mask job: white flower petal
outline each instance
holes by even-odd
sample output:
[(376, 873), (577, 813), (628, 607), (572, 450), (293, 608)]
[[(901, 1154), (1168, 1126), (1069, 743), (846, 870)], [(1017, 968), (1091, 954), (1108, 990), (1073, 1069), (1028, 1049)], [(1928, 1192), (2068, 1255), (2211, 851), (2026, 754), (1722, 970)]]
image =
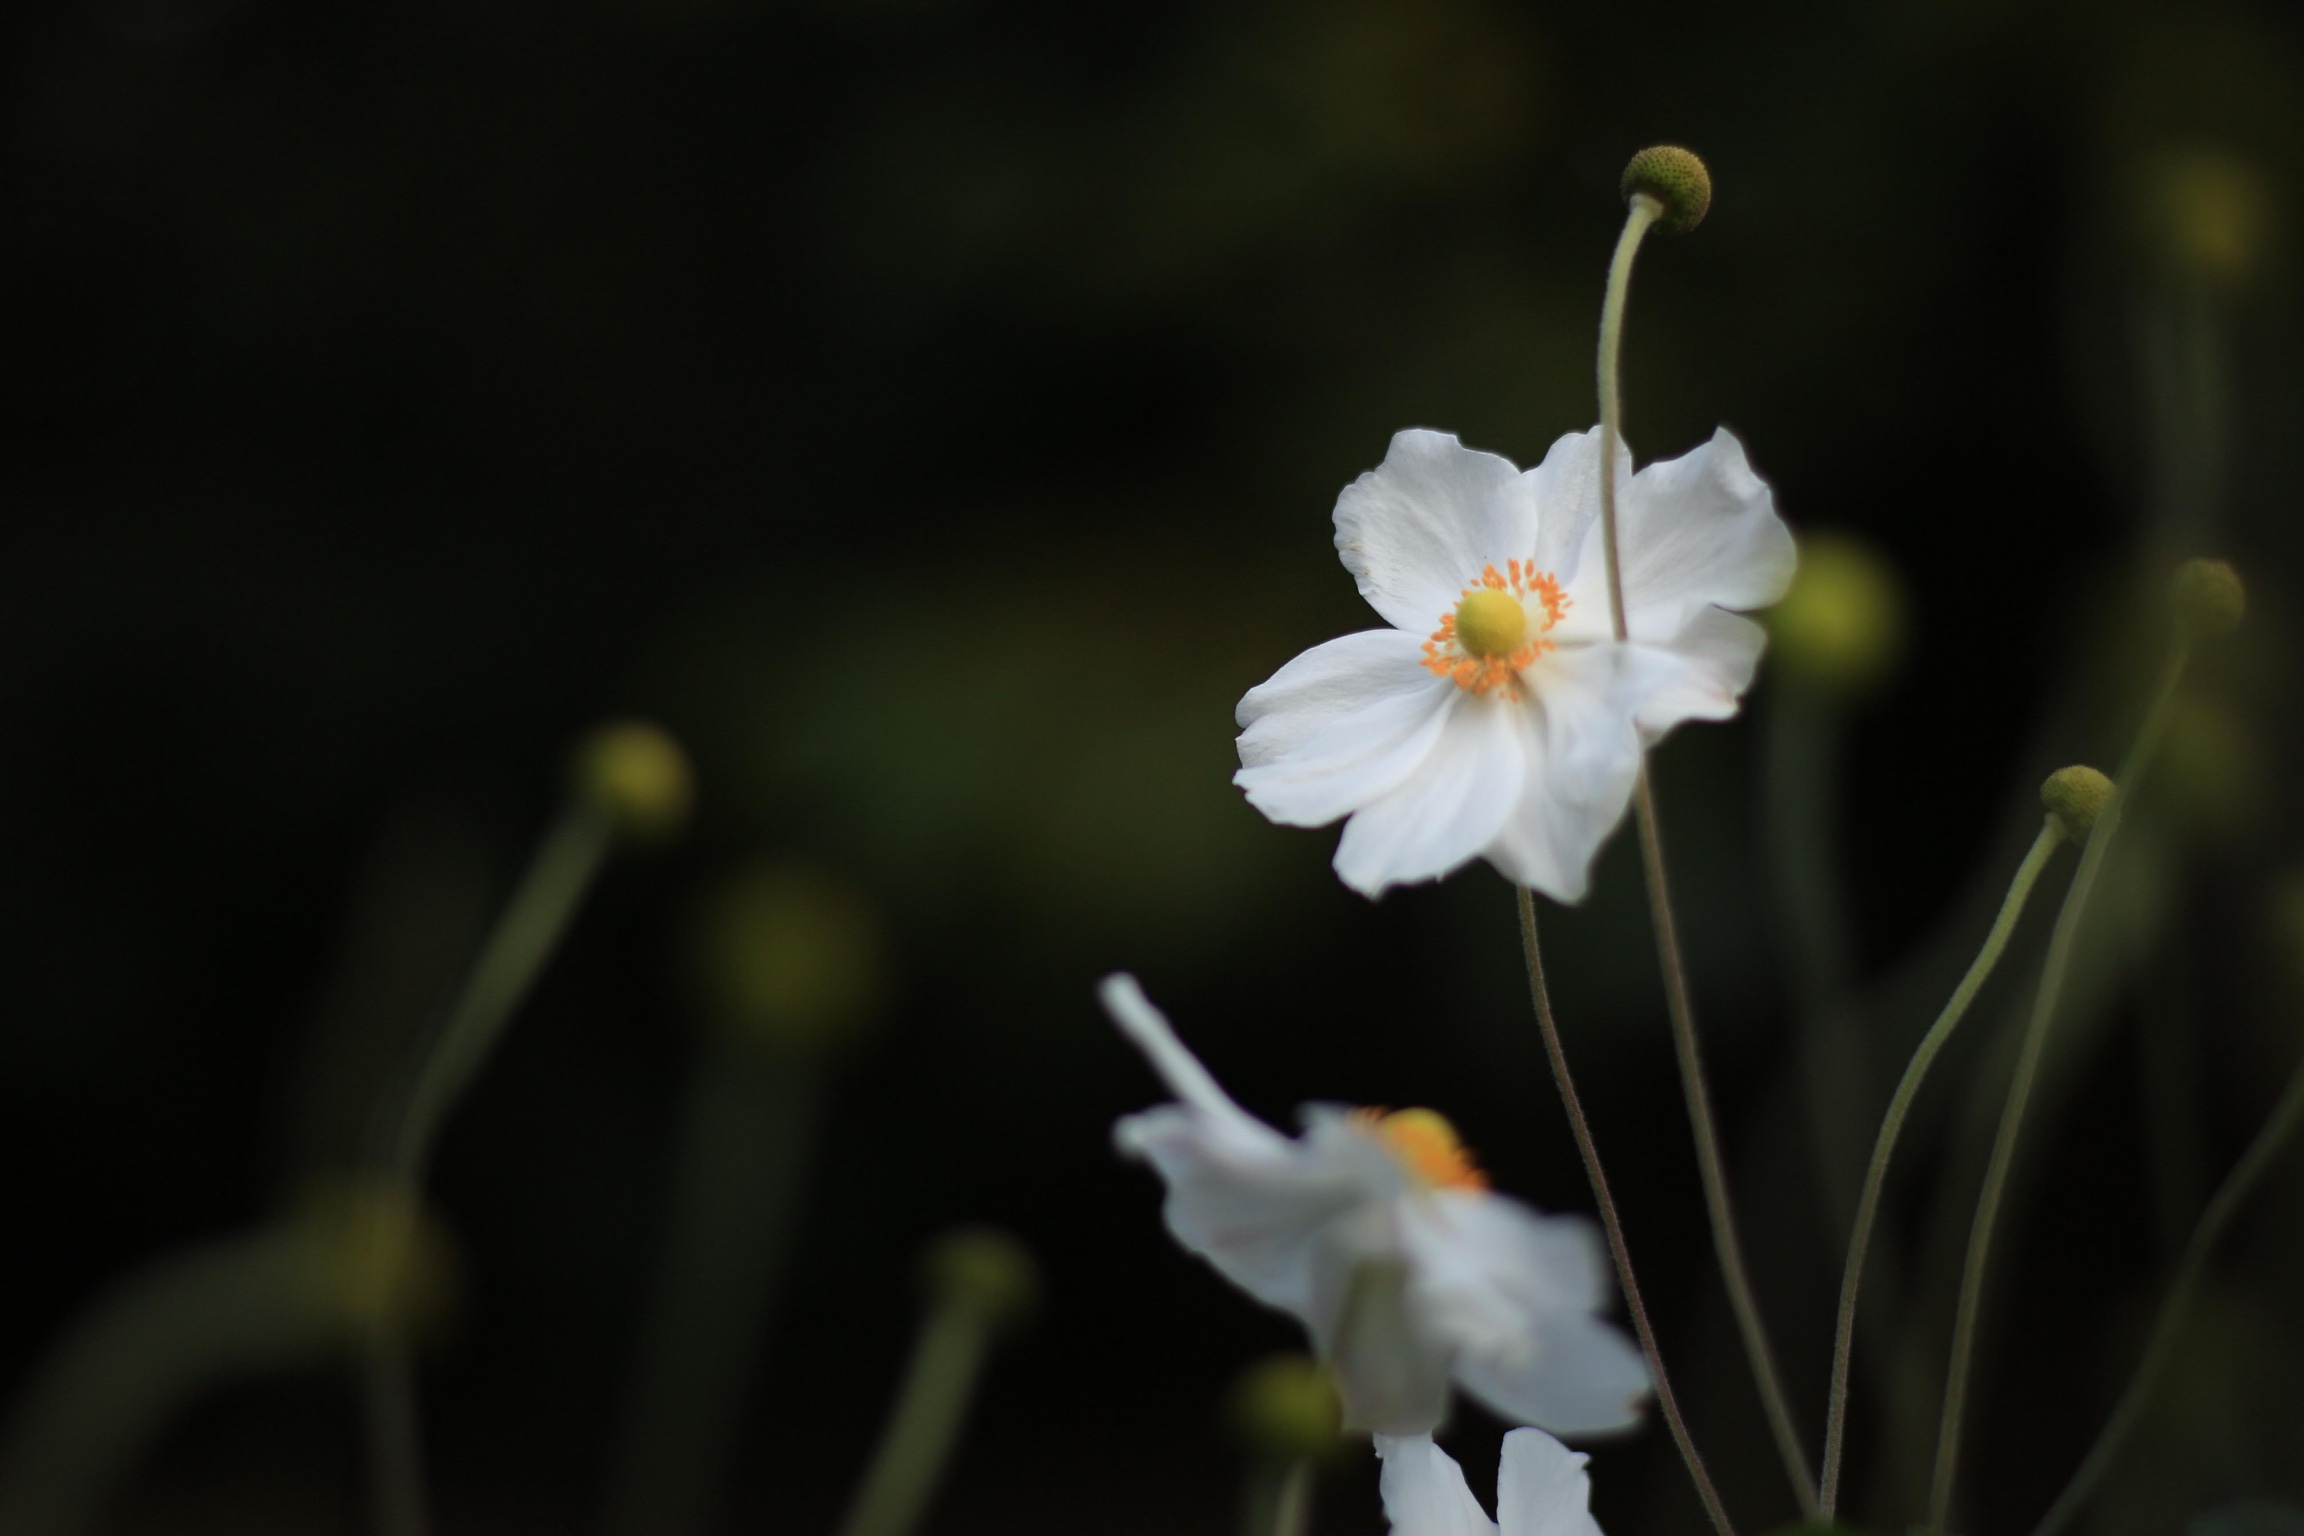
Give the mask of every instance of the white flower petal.
[(1439, 878), (1480, 854), (1497, 836), (1524, 792), (1528, 751), (1523, 704), (1494, 693), (1476, 696), (1448, 685), (1456, 696), (1448, 705), (1442, 733), (1416, 771), (1387, 794), (1358, 810), (1347, 824), (1333, 861), (1345, 884), (1373, 898), (1392, 885)]
[(1589, 1457), (1571, 1450), (1540, 1430), (1523, 1428), (1508, 1432), (1503, 1441), (1498, 1486), (1498, 1520), (1501, 1536), (1601, 1536), (1600, 1528), (1589, 1511), (1590, 1478), (1585, 1469)]
[(1277, 1142), (1284, 1140), (1237, 1105), (1179, 1039), (1165, 1015), (1151, 1003), (1133, 974), (1119, 972), (1108, 975), (1099, 983), (1098, 996), (1109, 1017), (1141, 1052), (1172, 1093), (1183, 1103), (1216, 1120), (1245, 1121)]
[(1642, 650), (1605, 643), (1564, 647), (1542, 657), (1524, 674), (1534, 703), (1523, 723), (1526, 778), (1513, 810), (1484, 854), (1510, 879), (1569, 904), (1583, 899), (1596, 850), (1623, 818), (1640, 768), (1642, 742), (1635, 721), (1646, 690), (1660, 680), (1681, 678), (1683, 667), (1647, 664)]
[(1393, 1536), (1498, 1536), (1498, 1526), (1488, 1518), (1469, 1489), (1459, 1465), (1426, 1436), (1397, 1437), (1377, 1435), (1373, 1444), (1383, 1463), (1380, 1484), (1383, 1507)]
[(1337, 1371), (1344, 1428), (1388, 1435), (1428, 1434), (1439, 1427), (1446, 1415), (1451, 1384), (1452, 1351), (1435, 1335), (1429, 1318), (1416, 1301), (1409, 1265), (1397, 1257), (1332, 1262), (1324, 1274), (1345, 1279), (1330, 1329), (1315, 1329), (1316, 1344)]
[(1536, 516), (1533, 487), (1506, 458), (1463, 447), (1453, 434), (1417, 429), (1396, 433), (1383, 464), (1359, 477), (1340, 494), (1334, 515), (1337, 549), (1365, 599), (1390, 623), (1423, 639), (1457, 603), (1463, 590), (1490, 563), (1502, 570), (1509, 559), (1527, 559), (1535, 552)]
[(1420, 639), (1397, 630), (1374, 630), (1341, 637), (1301, 654), (1241, 700), (1236, 715), (1243, 729), (1237, 744), (1243, 766), (1233, 777), (1255, 807), (1279, 825), (1315, 826), (1334, 821), (1398, 787), (1423, 764), (1443, 731), (1445, 712), (1460, 689), (1423, 668)]
[[(1591, 536), (1600, 514), (1599, 458), (1600, 428), (1564, 435), (1555, 442), (1540, 465), (1526, 473), (1535, 491), (1538, 513), (1535, 565), (1573, 592), (1588, 573), (1581, 568), (1588, 553), (1597, 562), (1600, 546)], [(1571, 612), (1570, 623), (1598, 624), (1591, 632), (1595, 637), (1611, 632), (1603, 598), (1597, 611)], [(1633, 476), (1631, 455), (1618, 443), (1618, 485), (1627, 484)]]
[(1654, 463), (1639, 471), (1619, 492), (1620, 541), (1630, 634), (1637, 641), (1669, 643), (1693, 617), (1711, 605), (1739, 611), (1765, 607), (1783, 596), (1797, 563), (1792, 537), (1776, 513), (1770, 488), (1751, 470), (1739, 441), (1723, 427), (1707, 443), (1676, 459)]
[(1358, 1165), (1307, 1154), (1304, 1147), (1251, 1120), (1255, 1134), (1182, 1105), (1170, 1105), (1125, 1117), (1115, 1127), (1115, 1142), (1124, 1153), (1150, 1162), (1168, 1186), (1163, 1218), (1177, 1241), (1251, 1296), (1314, 1327), (1332, 1317), (1335, 1303), (1327, 1298), (1335, 1221), (1367, 1203), (1371, 1196)]
[(1524, 1349), (1508, 1354), (1458, 1356), (1455, 1369), (1456, 1383), (1498, 1415), (1515, 1423), (1534, 1424), (1562, 1434), (1596, 1434), (1626, 1429), (1638, 1424), (1650, 1381), (1644, 1360), (1630, 1340), (1603, 1319), (1587, 1314), (1556, 1312), (1540, 1317)]
[(1766, 631), (1752, 619), (1714, 607), (1696, 613), (1667, 647), (1635, 646), (1636, 651), (1665, 653), (1672, 664), (1650, 659), (1641, 671), (1643, 694), (1635, 717), (1645, 741), (1652, 744), (1686, 719), (1723, 720), (1735, 716), (1742, 695), (1751, 683), (1766, 642)]

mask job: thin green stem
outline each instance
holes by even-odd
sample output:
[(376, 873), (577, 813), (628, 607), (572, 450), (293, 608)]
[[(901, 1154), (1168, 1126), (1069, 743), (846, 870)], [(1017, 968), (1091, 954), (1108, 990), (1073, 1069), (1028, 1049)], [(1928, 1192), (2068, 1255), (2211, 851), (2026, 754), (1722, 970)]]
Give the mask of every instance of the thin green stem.
[(1619, 642), (1628, 638), (1627, 613), (1623, 592), (1616, 510), (1617, 446), (1622, 443), (1621, 346), (1633, 264), (1643, 238), (1664, 211), (1659, 200), (1645, 192), (1634, 194), (1610, 265), (1602, 311), (1598, 358), (1598, 380), (1602, 434), (1600, 475), (1605, 566), (1614, 633)]
[[(1634, 806), (1673, 1035), (1718, 1262), (1773, 1437), (1804, 1516), (1814, 1520), (1819, 1509), (1816, 1487), (1741, 1251), (1674, 918), (1653, 792), (1643, 763), (1634, 791)], [(1622, 433), (1621, 355), (1624, 320), (1634, 262), (1642, 239), (1664, 210), (1651, 194), (1635, 193), (1612, 260), (1603, 305), (1597, 367), (1601, 415), (1600, 476), (1603, 543), (1613, 631), (1619, 643), (1629, 639), (1619, 548), (1616, 481)]]
[(2126, 810), (2166, 728), (2188, 657), (2188, 647), (2180, 641), (2172, 649), (2143, 724), (2121, 768), (2114, 792), (2095, 823), (2052, 930), (2034, 1006), (2013, 1072), (1971, 1227), (1951, 1343), (1925, 1530), (1943, 1533), (1950, 1509), (1983, 1290), (1995, 1228), (2025, 1116), (2086, 909)]
[(1858, 1300), (1871, 1238), (1895, 1147), (1912, 1105), (1932, 1065), (2000, 959), (2024, 911), (2033, 886), (2065, 838), (2059, 823), (2049, 818), (2021, 862), (1978, 954), (1911, 1058), (1883, 1116), (1856, 1210), (1843, 1277), (1835, 1337), (1822, 1467), (1820, 1515), (1827, 1524), (1836, 1518)]
[(841, 1531), (841, 1536), (907, 1536), (917, 1524), (948, 1463), (991, 1340), (992, 1329), (978, 1308), (962, 1304), (943, 1304), (931, 1312), (920, 1333), (897, 1403)]
[(1589, 1180), (1628, 1313), (1653, 1382), (1659, 1408), (1718, 1536), (1735, 1536), (1733, 1525), (1691, 1436), (1670, 1383), (1652, 1325), (1636, 1279), (1621, 1219), (1602, 1165), (1596, 1143), (1569, 1068), (1545, 978), (1532, 892), (1516, 887), (1524, 956), (1534, 1007), (1547, 1057)]
[[(613, 842), (615, 823), (611, 808), (598, 796), (577, 794), (552, 827), (485, 943), (454, 1009), (421, 1059), (406, 1096), (385, 1101), (371, 1136), (370, 1161), (393, 1184), (417, 1191), (425, 1181), (436, 1137), (447, 1116), (480, 1073), (567, 928)], [(424, 1485), (418, 1395), (404, 1330), (382, 1320), (371, 1331), (364, 1354), (364, 1397), (376, 1526), (382, 1536), (425, 1536), (431, 1527)]]
[(2283, 1093), (2253, 1141), (2206, 1206), (2187, 1243), (2133, 1377), (2074, 1476), (2034, 1530), (2031, 1536), (2056, 1536), (2086, 1501), (2150, 1398), (2152, 1389), (2182, 1336), (2182, 1325), (2212, 1253), (2250, 1192), (2304, 1121), (2304, 1061), (2299, 1062)]

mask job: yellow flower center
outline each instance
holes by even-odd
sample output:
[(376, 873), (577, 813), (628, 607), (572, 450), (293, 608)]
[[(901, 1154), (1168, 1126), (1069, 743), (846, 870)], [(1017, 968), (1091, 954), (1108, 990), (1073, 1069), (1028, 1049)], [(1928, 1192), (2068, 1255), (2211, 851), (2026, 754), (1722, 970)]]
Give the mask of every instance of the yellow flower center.
[(1420, 1107), (1391, 1112), (1366, 1108), (1352, 1111), (1352, 1125), (1381, 1144), (1411, 1173), (1428, 1186), (1485, 1191), (1490, 1185), (1449, 1121), (1433, 1110)]
[(1507, 657), (1525, 637), (1528, 629), (1527, 614), (1519, 598), (1505, 591), (1479, 585), (1465, 595), (1454, 612), (1456, 638), (1461, 648), (1475, 657)]
[(1425, 667), (1438, 676), (1448, 677), (1464, 690), (1478, 694), (1501, 688), (1507, 697), (1518, 698), (1523, 690), (1518, 673), (1555, 644), (1546, 637), (1565, 614), (1570, 602), (1551, 573), (1538, 571), (1531, 561), (1510, 560), (1502, 574), (1491, 564), (1465, 590), (1454, 610), (1441, 616), (1438, 627), (1423, 646)]

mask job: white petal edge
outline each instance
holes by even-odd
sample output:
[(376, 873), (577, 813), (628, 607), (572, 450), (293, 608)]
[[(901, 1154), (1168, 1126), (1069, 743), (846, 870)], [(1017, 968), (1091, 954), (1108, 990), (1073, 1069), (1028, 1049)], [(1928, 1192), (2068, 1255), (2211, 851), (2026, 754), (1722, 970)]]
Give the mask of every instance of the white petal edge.
[(1448, 685), (1457, 696), (1448, 703), (1442, 732), (1416, 770), (1391, 791), (1357, 811), (1347, 823), (1334, 859), (1334, 868), (1347, 885), (1373, 899), (1391, 886), (1440, 878), (1476, 857), (1496, 838), (1523, 794), (1528, 762), (1522, 703), (1495, 694), (1474, 695)]
[(1118, 971), (1101, 979), (1097, 991), (1098, 999), (1113, 1022), (1138, 1049), (1172, 1093), (1185, 1104), (1218, 1120), (1249, 1122), (1270, 1131), (1235, 1103), (1178, 1037), (1167, 1017), (1149, 1000), (1134, 975)]
[(1464, 447), (1453, 434), (1414, 428), (1394, 435), (1383, 463), (1355, 480), (1339, 495), (1334, 514), (1336, 547), (1365, 599), (1392, 625), (1423, 639), (1455, 606), (1465, 586), (1479, 577), (1484, 566), (1533, 557), (1537, 527), (1534, 487), (1507, 458)]
[(1332, 822), (1394, 790), (1422, 766), (1443, 730), (1456, 685), (1423, 668), (1420, 641), (1398, 630), (1374, 630), (1341, 637), (1302, 653), (1241, 699), (1235, 715), (1243, 729), (1236, 745), (1243, 764), (1233, 781), (1261, 813), (1281, 825), (1318, 826)]
[(1590, 1483), (1586, 1455), (1573, 1451), (1539, 1429), (1517, 1429), (1504, 1436), (1499, 1473), (1497, 1517), (1501, 1536), (1602, 1536), (1589, 1508)]
[(1636, 642), (1671, 642), (1693, 617), (1709, 607), (1752, 611), (1781, 599), (1793, 576), (1797, 555), (1791, 533), (1775, 511), (1772, 491), (1751, 468), (1740, 442), (1723, 427), (1705, 443), (1679, 458), (1653, 463), (1640, 470), (1622, 490), (1619, 505), (1621, 553), (1630, 634)]
[(1487, 1517), (1466, 1483), (1460, 1467), (1427, 1436), (1398, 1437), (1378, 1435), (1373, 1442), (1382, 1463), (1380, 1489), (1385, 1514), (1393, 1536), (1499, 1536), (1499, 1527)]
[(1644, 1361), (1631, 1341), (1601, 1317), (1559, 1312), (1539, 1319), (1530, 1350), (1509, 1356), (1459, 1355), (1454, 1378), (1464, 1390), (1506, 1420), (1569, 1435), (1609, 1434), (1638, 1425), (1651, 1381)]

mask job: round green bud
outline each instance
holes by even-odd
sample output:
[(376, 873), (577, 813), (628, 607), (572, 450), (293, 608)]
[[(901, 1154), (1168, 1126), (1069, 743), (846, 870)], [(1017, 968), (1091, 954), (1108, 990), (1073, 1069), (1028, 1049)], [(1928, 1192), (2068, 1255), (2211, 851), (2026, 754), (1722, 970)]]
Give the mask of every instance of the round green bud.
[(1287, 1351), (1262, 1358), (1244, 1370), (1232, 1385), (1227, 1402), (1227, 1420), (1244, 1445), (1256, 1453), (1277, 1460), (1323, 1459), (1342, 1447), (1341, 1402), (1331, 1371), (1307, 1355)]
[(887, 968), (884, 932), (870, 903), (858, 890), (829, 872), (791, 863), (764, 861), (735, 875), (711, 893), (698, 915), (693, 934), (693, 961), (705, 1006), (717, 1026), (738, 1040), (792, 1055), (813, 1056), (851, 1042), (866, 1030), (884, 997)]
[(1707, 214), (1711, 198), (1711, 181), (1705, 163), (1694, 153), (1677, 145), (1656, 145), (1636, 153), (1627, 164), (1620, 183), (1621, 194), (1628, 200), (1644, 192), (1662, 204), (1663, 212), (1655, 224), (1660, 231), (1672, 234), (1686, 233), (1696, 227)]
[(293, 1221), (320, 1307), (355, 1329), (370, 1330), (382, 1325), (416, 1332), (443, 1320), (453, 1301), (457, 1268), (454, 1248), (446, 1232), (412, 1188), (400, 1183), (372, 1179), (324, 1184), (307, 1195)]
[(1909, 629), (1905, 593), (1893, 567), (1870, 544), (1851, 535), (1827, 532), (1801, 538), (1797, 572), (1784, 598), (1761, 617), (1771, 636), (1776, 665), (1793, 678), (1824, 691), (1847, 697), (1869, 692), (1886, 680), (1901, 659)]
[(2273, 246), (2275, 199), (2263, 178), (2251, 165), (2217, 148), (2198, 147), (2161, 154), (2146, 163), (2138, 179), (2140, 223), (2148, 248), (2177, 273), (2223, 289), (2241, 289), (2262, 269)]
[(989, 1326), (1003, 1329), (1022, 1323), (1037, 1306), (1041, 1290), (1039, 1267), (1029, 1250), (1016, 1237), (991, 1226), (967, 1225), (950, 1230), (935, 1241), (924, 1255), (922, 1273), (925, 1287), (934, 1305), (968, 1311)]
[(2047, 812), (2076, 844), (2086, 843), (2098, 818), (2109, 804), (2115, 791), (2113, 782), (2099, 770), (2085, 765), (2074, 765), (2057, 770), (2046, 779), (2041, 788), (2041, 801)]
[(691, 812), (694, 796), (693, 776), (686, 753), (666, 731), (646, 721), (623, 721), (597, 728), (579, 747), (574, 762), (575, 790), (602, 806), (613, 819), (620, 834), (637, 841), (650, 842), (666, 839), (681, 829)]
[(2245, 588), (2233, 567), (2223, 560), (2189, 559), (2178, 567), (2172, 583), (2172, 601), (2180, 631), (2187, 640), (2200, 641), (2222, 637), (2238, 627), (2246, 612)]

